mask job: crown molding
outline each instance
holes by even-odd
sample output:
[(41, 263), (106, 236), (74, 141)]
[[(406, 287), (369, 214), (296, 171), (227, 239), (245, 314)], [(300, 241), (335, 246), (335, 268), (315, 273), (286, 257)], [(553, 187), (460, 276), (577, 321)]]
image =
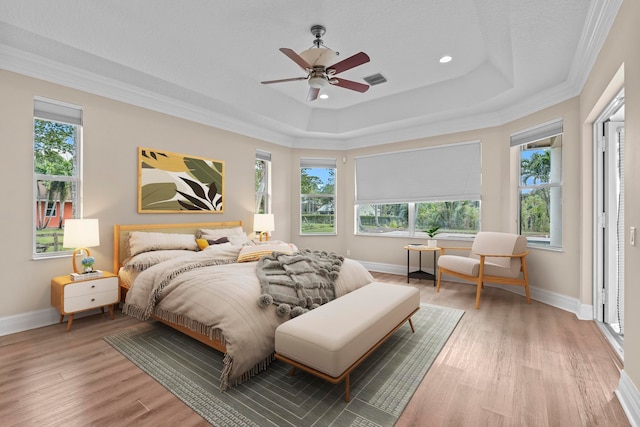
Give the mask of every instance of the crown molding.
[(582, 33), (576, 50), (576, 54), (569, 72), (567, 80), (571, 85), (576, 87), (581, 91), (588, 77), (604, 43), (612, 27), (621, 6), (623, 0), (593, 0), (590, 6)]
[(202, 124), (218, 128), (282, 145), (292, 147), (294, 141), (292, 137), (283, 133), (271, 131), (265, 126), (257, 126), (246, 120), (236, 119), (229, 115), (224, 115), (208, 109), (131, 85), (49, 59), (2, 44), (0, 44), (0, 68), (27, 76), (136, 106)]

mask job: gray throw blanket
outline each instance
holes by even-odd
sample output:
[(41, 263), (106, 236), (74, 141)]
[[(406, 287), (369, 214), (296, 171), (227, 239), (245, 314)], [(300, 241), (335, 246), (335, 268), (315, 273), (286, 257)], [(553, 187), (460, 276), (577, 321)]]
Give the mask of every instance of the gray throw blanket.
[(335, 298), (335, 282), (339, 275), (340, 268), (344, 260), (342, 256), (330, 252), (304, 249), (292, 254), (287, 254), (275, 252), (271, 255), (262, 257), (257, 266), (257, 275), (261, 285), (262, 294), (258, 302), (261, 307), (267, 307), (273, 304), (277, 304), (277, 314), (282, 317), (287, 315), (295, 317), (308, 311)]

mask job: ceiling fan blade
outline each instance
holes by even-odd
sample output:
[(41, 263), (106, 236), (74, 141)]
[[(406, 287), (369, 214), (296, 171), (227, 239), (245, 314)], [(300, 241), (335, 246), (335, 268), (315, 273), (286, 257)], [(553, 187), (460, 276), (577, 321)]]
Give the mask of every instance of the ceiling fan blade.
[(363, 93), (369, 89), (368, 85), (353, 81), (339, 78), (334, 78), (330, 80), (330, 84), (337, 86), (352, 90)]
[(368, 62), (371, 61), (369, 57), (365, 52), (360, 52), (335, 64), (326, 68), (328, 73), (330, 70), (334, 70), (333, 73), (334, 75), (345, 71)]
[(286, 82), (292, 81), (307, 80), (307, 77), (297, 77), (295, 78), (291, 78), (275, 80), (265, 81), (260, 82), (263, 84), (268, 84)]
[(306, 70), (311, 71), (313, 68), (300, 56), (294, 51), (292, 49), (286, 48), (280, 48), (279, 50), (301, 67)]
[(317, 88), (310, 87), (309, 90), (307, 98), (307, 102), (313, 101), (316, 100), (321, 89)]

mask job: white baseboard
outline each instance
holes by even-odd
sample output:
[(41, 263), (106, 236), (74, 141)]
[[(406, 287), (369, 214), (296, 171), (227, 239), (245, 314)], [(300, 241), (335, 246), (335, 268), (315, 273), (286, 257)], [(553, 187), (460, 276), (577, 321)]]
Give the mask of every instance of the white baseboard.
[[(0, 336), (2, 336), (59, 323), (59, 313), (55, 308), (51, 307), (46, 309), (38, 310), (0, 318)], [(74, 320), (79, 318), (98, 313), (99, 309), (78, 313), (74, 316)], [(65, 321), (68, 319), (65, 316)]]
[[(581, 320), (593, 320), (593, 306), (581, 303), (578, 299), (530, 286), (530, 294), (532, 299), (575, 314)], [(407, 275), (407, 267), (392, 264), (376, 263), (360, 261), (368, 270), (372, 271), (392, 274)], [(513, 286), (493, 284), (486, 284), (486, 286), (493, 286), (525, 296), (524, 288), (517, 286)], [(446, 280), (458, 282), (459, 280), (445, 275)], [(433, 273), (431, 269), (425, 269), (425, 271)]]
[(622, 371), (618, 387), (615, 392), (632, 427), (640, 427), (640, 393), (624, 370)]

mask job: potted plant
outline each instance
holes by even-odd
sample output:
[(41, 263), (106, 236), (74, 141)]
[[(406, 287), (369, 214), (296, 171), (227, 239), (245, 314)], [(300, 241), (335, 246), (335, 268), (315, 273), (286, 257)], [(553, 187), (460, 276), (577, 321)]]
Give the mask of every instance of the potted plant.
[(441, 227), (435, 226), (434, 226), (424, 231), (426, 232), (429, 237), (427, 241), (427, 246), (430, 247), (437, 247), (437, 240), (434, 239), (440, 228)]
[(93, 266), (95, 262), (95, 258), (89, 256), (82, 259), (81, 262), (84, 268), (84, 272), (88, 273), (93, 271)]

